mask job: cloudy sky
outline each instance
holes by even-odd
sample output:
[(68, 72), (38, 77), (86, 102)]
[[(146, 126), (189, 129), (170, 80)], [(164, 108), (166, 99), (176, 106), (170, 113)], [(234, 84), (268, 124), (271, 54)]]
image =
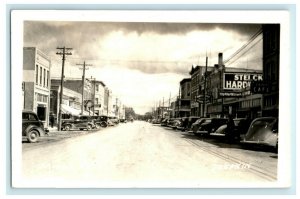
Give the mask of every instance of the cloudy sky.
[[(205, 65), (205, 56), (208, 55), (208, 65), (212, 66), (217, 63), (218, 53), (222, 51), (224, 60), (229, 58), (240, 48), (247, 43), (252, 36), (261, 29), (261, 24), (229, 24), (177, 23), (105, 22), (92, 22), (24, 21), (24, 47), (33, 46), (39, 48), (52, 59), (52, 75), (60, 78), (61, 70), (61, 57), (56, 55), (57, 47), (66, 47), (73, 48), (72, 55), (66, 57), (65, 78), (81, 78), (82, 72), (77, 64), (87, 63), (92, 65), (86, 72), (86, 77), (93, 77), (104, 82), (112, 91), (113, 95), (117, 96), (125, 105), (133, 107), (136, 112), (143, 114), (164, 99), (166, 104), (171, 94), (172, 99), (178, 94), (180, 80), (188, 77), (192, 65)], [(229, 67), (235, 67), (261, 69), (262, 45), (261, 37), (246, 48), (247, 49), (229, 63)]]

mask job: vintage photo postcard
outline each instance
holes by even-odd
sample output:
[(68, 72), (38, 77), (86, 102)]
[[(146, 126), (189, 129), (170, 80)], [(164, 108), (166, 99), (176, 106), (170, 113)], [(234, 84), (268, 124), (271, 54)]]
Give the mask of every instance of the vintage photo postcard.
[(289, 13), (285, 11), (134, 11), (13, 10), (11, 16), (12, 130), (11, 136), (12, 162), (12, 187), (17, 188), (270, 188), (289, 187), (291, 182), (291, 123), (289, 103), (291, 94), (290, 77), (290, 40)]

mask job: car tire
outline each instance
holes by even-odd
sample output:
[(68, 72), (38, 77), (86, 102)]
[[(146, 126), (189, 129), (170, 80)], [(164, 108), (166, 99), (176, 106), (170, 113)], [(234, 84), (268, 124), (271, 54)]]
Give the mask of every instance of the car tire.
[(98, 123), (95, 124), (96, 129), (98, 129), (102, 126)]
[(101, 121), (100, 126), (106, 128), (107, 127), (107, 123), (106, 122), (102, 122)]
[(30, 130), (27, 134), (27, 138), (30, 143), (34, 143), (38, 141), (39, 133), (37, 130), (34, 129)]
[(92, 126), (91, 125), (87, 125), (87, 130), (91, 130), (92, 128)]
[(66, 125), (64, 128), (65, 131), (70, 131), (71, 127), (70, 125)]

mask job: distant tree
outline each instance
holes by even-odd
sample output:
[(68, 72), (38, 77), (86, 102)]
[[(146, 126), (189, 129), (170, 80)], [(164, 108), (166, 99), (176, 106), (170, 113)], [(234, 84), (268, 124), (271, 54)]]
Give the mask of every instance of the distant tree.
[(132, 118), (136, 118), (136, 114), (133, 108), (131, 107), (126, 107), (125, 110), (125, 117), (127, 120)]

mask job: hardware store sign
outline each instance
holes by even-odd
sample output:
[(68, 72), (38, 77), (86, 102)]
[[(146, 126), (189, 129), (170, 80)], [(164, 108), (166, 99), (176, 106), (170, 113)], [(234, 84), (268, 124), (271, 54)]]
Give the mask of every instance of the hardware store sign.
[(235, 91), (247, 88), (247, 87), (250, 88), (252, 80), (253, 81), (261, 81), (263, 80), (262, 73), (224, 73), (223, 84), (223, 90), (235, 90)]

